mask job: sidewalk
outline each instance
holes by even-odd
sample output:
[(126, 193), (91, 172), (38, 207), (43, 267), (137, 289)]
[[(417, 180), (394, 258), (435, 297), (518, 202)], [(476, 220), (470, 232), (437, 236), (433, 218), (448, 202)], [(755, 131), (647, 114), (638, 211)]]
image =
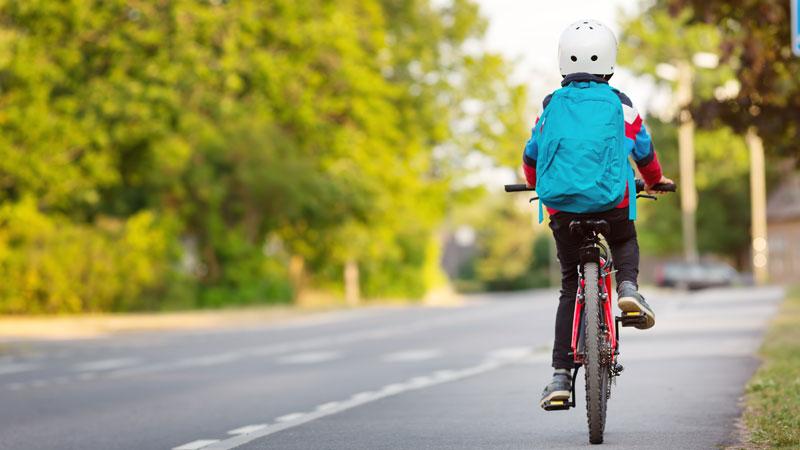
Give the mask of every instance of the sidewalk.
[(321, 303), (301, 305), (262, 306), (207, 310), (140, 313), (107, 313), (61, 316), (0, 316), (0, 343), (5, 342), (41, 340), (61, 340), (97, 338), (119, 333), (169, 330), (176, 331), (253, 326), (286, 321), (298, 318), (351, 309), (421, 306), (432, 307), (449, 307), (459, 305), (463, 299), (457, 293), (436, 291), (420, 302), (393, 300), (372, 300), (359, 306), (351, 307), (341, 304), (325, 304)]
[(164, 330), (188, 330), (242, 326), (275, 322), (335, 310), (335, 308), (300, 308), (288, 306), (257, 307), (256, 308), (150, 313), (91, 314), (87, 315), (34, 317), (0, 316), (0, 342), (7, 342), (33, 340), (62, 340), (95, 338), (117, 333)]

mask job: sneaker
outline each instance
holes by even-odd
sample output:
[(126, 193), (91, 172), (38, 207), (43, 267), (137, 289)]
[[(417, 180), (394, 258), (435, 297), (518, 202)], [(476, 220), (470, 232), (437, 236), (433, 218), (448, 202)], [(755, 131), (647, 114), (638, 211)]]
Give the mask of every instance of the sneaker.
[(619, 309), (625, 312), (639, 312), (645, 314), (646, 319), (644, 323), (640, 325), (636, 325), (636, 328), (643, 329), (648, 329), (654, 326), (655, 322), (655, 315), (653, 310), (647, 303), (644, 298), (639, 292), (635, 283), (628, 281), (623, 281), (617, 288), (619, 297), (618, 302)]
[(545, 403), (558, 400), (569, 401), (571, 394), (571, 385), (572, 379), (568, 370), (561, 369), (563, 370), (557, 370), (553, 375), (552, 381), (544, 388), (540, 402), (540, 407), (545, 408)]

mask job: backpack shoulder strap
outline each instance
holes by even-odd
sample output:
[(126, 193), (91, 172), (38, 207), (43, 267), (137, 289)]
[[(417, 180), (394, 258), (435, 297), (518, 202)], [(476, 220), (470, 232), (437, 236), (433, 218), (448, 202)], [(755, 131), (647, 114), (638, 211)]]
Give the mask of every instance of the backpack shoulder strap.
[(630, 167), (630, 163), (628, 163), (629, 168), (628, 169), (628, 180), (627, 184), (628, 188), (629, 204), (629, 220), (634, 221), (637, 219), (637, 203), (635, 179), (635, 175), (632, 167)]
[(538, 222), (539, 224), (543, 223), (544, 218), (543, 205), (541, 200), (539, 200), (538, 203)]

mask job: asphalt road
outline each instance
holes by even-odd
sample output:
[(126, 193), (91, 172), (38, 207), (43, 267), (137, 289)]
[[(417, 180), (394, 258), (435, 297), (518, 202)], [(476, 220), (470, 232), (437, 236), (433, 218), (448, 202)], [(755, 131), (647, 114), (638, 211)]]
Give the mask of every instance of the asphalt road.
[[(589, 446), (583, 392), (579, 390), (577, 410), (547, 413), (537, 408), (539, 394), (551, 375), (549, 359), (556, 299), (552, 291), (475, 297), (463, 306), (447, 308), (381, 308), (320, 315), (269, 326), (185, 333), (161, 332), (78, 341), (13, 343), (0, 348), (0, 449), (356, 449), (573, 448)], [(743, 386), (758, 364), (754, 355), (766, 324), (783, 294), (778, 288), (703, 291), (693, 295), (652, 291), (648, 298), (658, 313), (657, 327), (648, 331), (622, 329), (622, 362), (626, 368), (610, 398), (605, 448), (713, 448), (731, 440)]]

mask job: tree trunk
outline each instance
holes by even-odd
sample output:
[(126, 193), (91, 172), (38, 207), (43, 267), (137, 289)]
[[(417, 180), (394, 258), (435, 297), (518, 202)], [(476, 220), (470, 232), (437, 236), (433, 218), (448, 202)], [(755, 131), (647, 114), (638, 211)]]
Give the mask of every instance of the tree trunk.
[(292, 255), (289, 262), (289, 276), (293, 291), (293, 298), (295, 302), (300, 298), (304, 285), (304, 260), (302, 256), (296, 255)]
[(359, 270), (357, 262), (352, 259), (350, 259), (345, 263), (344, 276), (345, 298), (348, 306), (357, 306), (360, 302), (360, 289)]
[(758, 134), (755, 127), (750, 127), (746, 135), (746, 141), (750, 151), (751, 171), (751, 231), (752, 265), (755, 282), (760, 285), (765, 284), (769, 278), (768, 265), (767, 215), (766, 208), (767, 202), (765, 172), (765, 161), (763, 141)]

